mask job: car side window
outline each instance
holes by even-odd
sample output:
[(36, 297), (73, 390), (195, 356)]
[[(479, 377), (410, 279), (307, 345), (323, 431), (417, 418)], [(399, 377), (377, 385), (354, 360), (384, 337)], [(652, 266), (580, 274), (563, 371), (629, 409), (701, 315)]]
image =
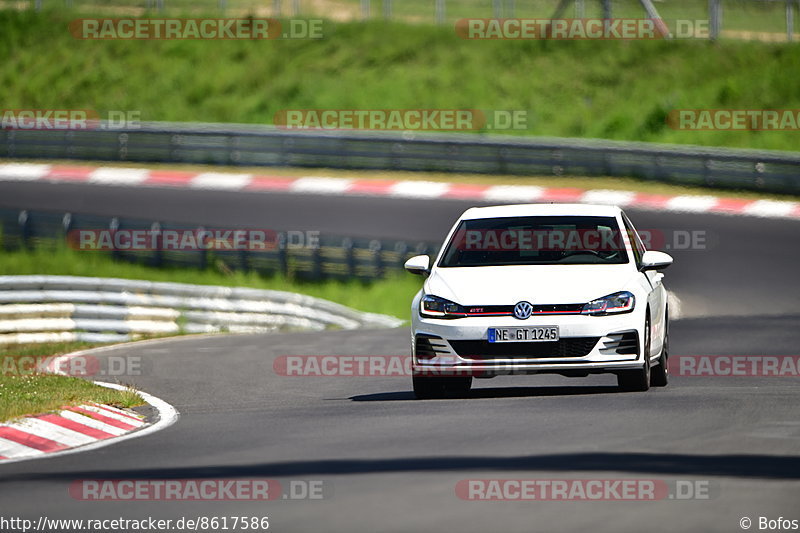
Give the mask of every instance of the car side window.
[(645, 248), (638, 234), (631, 223), (625, 215), (623, 215), (623, 222), (627, 231), (629, 240), (630, 240), (637, 266), (641, 264), (642, 257), (644, 253)]

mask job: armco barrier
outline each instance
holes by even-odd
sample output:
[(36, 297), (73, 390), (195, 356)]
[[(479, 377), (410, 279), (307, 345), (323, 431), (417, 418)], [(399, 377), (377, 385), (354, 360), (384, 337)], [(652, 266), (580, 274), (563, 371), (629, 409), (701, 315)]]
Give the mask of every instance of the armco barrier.
[(0, 276), (0, 344), (76, 341), (99, 342), (118, 342), (146, 335), (186, 333), (251, 332), (303, 329), (395, 327), (403, 322), (395, 317), (357, 311), (329, 301), (299, 294), (279, 291), (119, 279), (64, 276)]
[[(409, 257), (419, 254), (435, 254), (439, 246), (431, 243), (397, 240), (341, 237), (324, 234), (317, 235), (313, 246), (292, 246), (285, 232), (275, 232), (275, 246), (262, 251), (248, 250), (208, 250), (204, 249), (83, 251), (87, 254), (109, 254), (118, 260), (144, 264), (155, 267), (183, 267), (203, 269), (212, 267), (226, 271), (233, 270), (252, 271), (267, 275), (277, 274), (307, 280), (334, 279), (355, 279), (370, 280), (384, 277), (388, 272), (398, 272)], [(72, 213), (7, 209), (0, 208), (0, 250), (29, 249), (58, 246), (59, 241), (63, 244), (70, 232), (78, 230), (107, 230), (112, 231), (129, 230), (152, 231), (180, 230), (201, 231), (202, 227), (158, 221)]]
[(182, 123), (143, 123), (135, 128), (119, 130), (0, 130), (0, 158), (39, 159), (65, 159), (259, 166), (318, 167), (530, 175), (624, 176), (687, 185), (755, 190), (775, 193), (800, 194), (800, 153), (581, 139), (397, 132), (333, 131), (301, 131), (254, 125)]

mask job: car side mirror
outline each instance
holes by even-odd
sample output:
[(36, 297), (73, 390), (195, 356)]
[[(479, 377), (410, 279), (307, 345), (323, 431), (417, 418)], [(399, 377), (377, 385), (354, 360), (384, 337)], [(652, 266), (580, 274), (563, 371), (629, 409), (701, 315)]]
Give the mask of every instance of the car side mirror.
[(660, 270), (669, 267), (673, 262), (673, 258), (667, 253), (656, 251), (646, 251), (642, 256), (640, 269), (641, 271), (654, 270)]
[(405, 270), (413, 274), (420, 275), (426, 275), (430, 273), (430, 259), (428, 255), (418, 255), (407, 260), (404, 265)]

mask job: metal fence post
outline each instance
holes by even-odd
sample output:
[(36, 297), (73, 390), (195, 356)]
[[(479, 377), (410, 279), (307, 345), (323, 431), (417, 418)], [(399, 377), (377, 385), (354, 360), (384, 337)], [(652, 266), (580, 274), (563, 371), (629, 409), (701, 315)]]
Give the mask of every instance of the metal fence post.
[(611, 0), (601, 0), (602, 2), (602, 8), (603, 18), (606, 19), (611, 19), (612, 17), (612, 9)]
[(280, 274), (284, 276), (288, 276), (289, 274), (288, 256), (287, 255), (286, 244), (287, 238), (285, 233), (279, 233), (278, 238), (278, 256), (279, 270)]
[(575, 0), (574, 9), (575, 7), (575, 17), (579, 19), (583, 19), (585, 15), (585, 7), (584, 0)]
[(311, 275), (313, 280), (321, 280), (323, 276), (323, 269), (322, 260), (321, 247), (317, 247), (312, 250), (312, 270)]
[(280, 17), (281, 15), (281, 0), (274, 0), (273, 3), (273, 14), (272, 12), (273, 17)]
[(398, 259), (397, 268), (402, 270), (408, 254), (408, 244), (402, 241), (395, 244), (395, 250), (398, 255)]
[(30, 241), (30, 230), (29, 215), (27, 210), (24, 210), (19, 213), (18, 218), (18, 222), (20, 234), (21, 239), (23, 247), (27, 249), (31, 249), (32, 245)]
[(354, 248), (354, 244), (352, 239), (348, 238), (344, 238), (341, 245), (344, 250), (345, 260), (347, 273), (348, 277), (353, 278), (356, 274), (356, 269)]
[(370, 18), (370, 0), (361, 0), (360, 4), (361, 8), (361, 13), (362, 19), (366, 20)]
[(383, 16), (386, 20), (391, 19), (392, 15), (392, 0), (383, 0)]
[(435, 19), (437, 24), (444, 24), (445, 20), (445, 10), (446, 12), (445, 0), (435, 0)]
[(718, 40), (721, 29), (721, 0), (709, 0), (709, 22), (710, 20), (709, 36), (710, 40)]
[(244, 272), (247, 272), (249, 269), (249, 253), (246, 247), (238, 251), (240, 252), (238, 254), (239, 269)]
[(150, 227), (151, 237), (151, 241), (154, 245), (152, 260), (153, 267), (161, 267), (163, 264), (163, 248), (161, 236), (161, 225), (158, 221), (154, 221)]
[(373, 258), (375, 273), (375, 278), (382, 278), (384, 271), (382, 256), (382, 244), (378, 239), (370, 241), (369, 247), (373, 253)]
[(109, 226), (110, 234), (112, 242), (112, 249), (111, 254), (112, 258), (116, 260), (119, 259), (120, 254), (117, 248), (116, 243), (116, 233), (120, 226), (119, 218), (115, 217), (110, 220)]
[(72, 217), (71, 213), (65, 213), (62, 218), (62, 227), (64, 235), (64, 241), (68, 241), (70, 232), (72, 225)]
[[(199, 256), (199, 260), (198, 265), (201, 270), (206, 270), (208, 265), (208, 252), (206, 246), (200, 246)], [(195, 231), (196, 231), (196, 236), (199, 238), (206, 229), (202, 226), (198, 226)]]
[(793, 0), (786, 0), (786, 15), (787, 37), (787, 42), (793, 42), (794, 25)]

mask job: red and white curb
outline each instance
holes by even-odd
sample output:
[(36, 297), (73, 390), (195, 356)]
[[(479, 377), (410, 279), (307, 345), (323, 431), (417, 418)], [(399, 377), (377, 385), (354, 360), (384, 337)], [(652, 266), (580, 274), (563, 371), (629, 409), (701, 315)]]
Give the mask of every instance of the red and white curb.
[(612, 204), (622, 207), (688, 213), (710, 213), (777, 218), (800, 218), (800, 202), (768, 200), (758, 200), (691, 195), (659, 195), (620, 190), (593, 190), (517, 185), (483, 185), (425, 181), (360, 179), (313, 176), (294, 177), (237, 173), (176, 171), (133, 168), (70, 166), (24, 163), (0, 164), (0, 181), (36, 181), (66, 183), (81, 183), (112, 186), (159, 187), (248, 192), (289, 192), (303, 194), (366, 196), (420, 199), (456, 199), (503, 203), (552, 202), (567, 202)]
[(85, 404), (74, 407), (68, 407), (57, 412), (35, 416), (29, 416), (9, 424), (0, 424), (0, 460), (31, 458), (89, 444), (123, 435), (148, 425), (142, 417), (135, 413), (100, 404)]

